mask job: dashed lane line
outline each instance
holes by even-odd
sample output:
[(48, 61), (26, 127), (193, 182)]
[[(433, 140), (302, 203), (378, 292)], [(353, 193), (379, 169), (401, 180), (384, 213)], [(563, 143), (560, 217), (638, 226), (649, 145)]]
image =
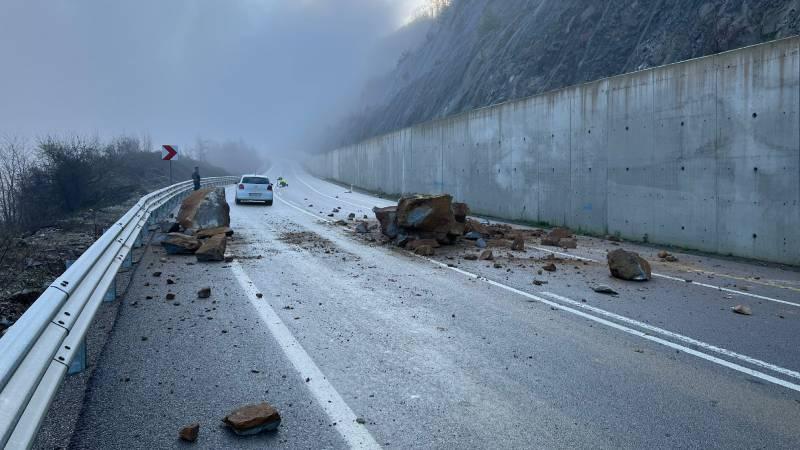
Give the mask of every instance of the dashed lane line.
[(357, 422), (357, 417), (291, 332), (267, 301), (256, 301), (258, 290), (239, 262), (232, 262), (231, 267), (233, 273), (239, 284), (246, 293), (249, 300), (279, 345), (302, 379), (308, 380), (305, 384), (317, 402), (336, 426), (334, 427), (352, 449), (377, 449), (381, 448), (365, 426)]

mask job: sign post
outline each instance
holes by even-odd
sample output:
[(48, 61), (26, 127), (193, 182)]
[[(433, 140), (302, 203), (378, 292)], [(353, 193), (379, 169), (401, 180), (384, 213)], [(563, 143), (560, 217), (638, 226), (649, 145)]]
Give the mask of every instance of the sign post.
[(169, 161), (169, 184), (171, 185), (173, 184), (172, 165), (172, 160), (177, 159), (178, 153), (178, 146), (168, 145), (164, 144), (166, 145), (162, 145), (162, 160)]

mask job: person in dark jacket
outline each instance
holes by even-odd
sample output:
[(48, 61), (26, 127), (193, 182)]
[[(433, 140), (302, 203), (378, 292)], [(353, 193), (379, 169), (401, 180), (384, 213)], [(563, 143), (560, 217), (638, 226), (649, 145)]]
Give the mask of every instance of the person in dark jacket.
[(200, 189), (200, 184), (201, 178), (199, 172), (199, 167), (195, 166), (194, 170), (192, 174), (192, 179), (194, 183), (194, 190), (196, 191)]

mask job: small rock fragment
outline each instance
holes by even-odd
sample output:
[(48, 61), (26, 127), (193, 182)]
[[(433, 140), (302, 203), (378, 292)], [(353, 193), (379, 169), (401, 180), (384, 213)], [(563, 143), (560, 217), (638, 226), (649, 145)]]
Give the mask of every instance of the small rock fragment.
[(185, 426), (179, 430), (179, 438), (184, 441), (189, 442), (196, 442), (199, 433), (200, 423), (194, 423), (189, 425)]
[(167, 293), (166, 295), (166, 299), (169, 300), (174, 300), (175, 298), (175, 294), (173, 293)]
[(231, 428), (236, 434), (243, 435), (252, 435), (264, 431), (277, 429), (281, 421), (281, 417), (277, 410), (267, 403), (263, 402), (258, 404), (245, 405), (233, 411), (224, 418), (223, 422)]
[(594, 292), (611, 295), (617, 295), (618, 293), (610, 287), (606, 285), (599, 285), (592, 288)]
[(490, 250), (484, 250), (477, 259), (482, 260), (492, 260), (494, 259), (493, 252)]
[(211, 294), (211, 288), (209, 287), (204, 287), (197, 291), (197, 296), (202, 299), (209, 298)]
[(467, 260), (473, 261), (478, 259), (478, 255), (477, 255), (473, 253), (469, 253), (469, 254), (464, 255), (464, 259)]
[(752, 311), (750, 307), (746, 305), (742, 305), (740, 304), (732, 308), (733, 312), (738, 314), (745, 315), (752, 315)]
[(551, 262), (543, 266), (542, 267), (543, 270), (550, 272), (554, 272), (558, 269), (557, 268), (555, 264)]
[(162, 272), (155, 272), (151, 275), (154, 277), (160, 277), (162, 274)]

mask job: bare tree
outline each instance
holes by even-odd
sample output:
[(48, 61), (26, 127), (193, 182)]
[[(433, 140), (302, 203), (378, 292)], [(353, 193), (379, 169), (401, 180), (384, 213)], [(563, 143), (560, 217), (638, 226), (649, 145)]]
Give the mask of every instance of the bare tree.
[(15, 136), (7, 136), (0, 139), (0, 221), (6, 229), (14, 228), (20, 225), (21, 215), (20, 206), (23, 183), (33, 167), (34, 160), (25, 140)]

